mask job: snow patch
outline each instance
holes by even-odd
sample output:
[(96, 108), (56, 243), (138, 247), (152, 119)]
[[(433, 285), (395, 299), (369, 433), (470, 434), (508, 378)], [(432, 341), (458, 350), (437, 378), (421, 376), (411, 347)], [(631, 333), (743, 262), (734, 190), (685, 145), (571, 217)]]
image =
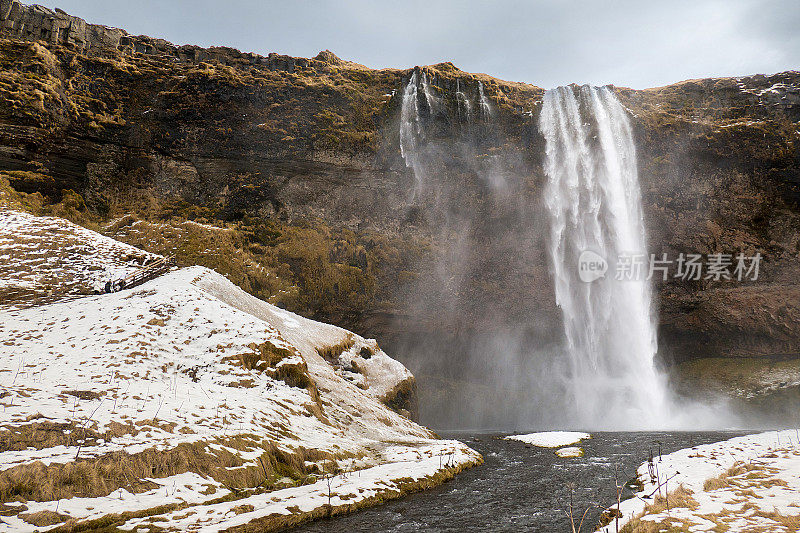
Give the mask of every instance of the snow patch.
[(566, 447), (558, 449), (555, 453), (558, 457), (565, 458), (571, 458), (582, 457), (584, 453), (582, 448), (578, 447)]
[(504, 438), (507, 440), (514, 440), (540, 447), (557, 448), (577, 443), (582, 440), (591, 438), (590, 433), (581, 432), (559, 431), (550, 431), (548, 432), (542, 432), (520, 435), (513, 435)]
[[(643, 516), (642, 520), (658, 523), (664, 520), (681, 519), (692, 532), (719, 531), (719, 526), (709, 519), (711, 515), (726, 511), (731, 515), (722, 518), (730, 531), (749, 531), (764, 527), (771, 531), (791, 531), (761, 514), (779, 513), (785, 517), (800, 515), (800, 508), (797, 504), (800, 499), (800, 433), (796, 430), (773, 431), (734, 438), (725, 441), (683, 449), (642, 464), (637, 471), (637, 476), (643, 483), (643, 489), (632, 498), (621, 502), (619, 524), (613, 521), (599, 532), (612, 533), (636, 516), (641, 514), (659, 492), (671, 492), (681, 486), (691, 493), (691, 497), (699, 504), (696, 510), (673, 506), (669, 513), (656, 513)], [(722, 487), (706, 486), (706, 481), (724, 474), (737, 465), (764, 469), (755, 477), (746, 472), (731, 476), (733, 483)]]

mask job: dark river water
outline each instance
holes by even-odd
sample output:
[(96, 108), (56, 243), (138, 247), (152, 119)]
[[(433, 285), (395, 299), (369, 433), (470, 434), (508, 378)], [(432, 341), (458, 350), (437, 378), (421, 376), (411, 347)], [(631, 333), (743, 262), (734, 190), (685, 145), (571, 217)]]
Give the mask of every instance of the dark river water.
[(349, 515), (310, 523), (295, 530), (307, 533), (358, 532), (463, 532), (467, 531), (496, 532), (572, 532), (570, 521), (565, 514), (572, 493), (577, 521), (587, 508), (591, 508), (581, 531), (593, 531), (601, 511), (616, 500), (614, 484), (614, 465), (621, 472), (620, 479), (626, 481), (633, 477), (638, 466), (647, 460), (649, 454), (668, 453), (679, 449), (722, 440), (745, 434), (741, 432), (617, 432), (593, 434), (593, 438), (580, 444), (586, 454), (580, 458), (558, 458), (553, 449), (529, 447), (520, 442), (501, 440), (492, 435), (454, 434), (442, 436), (463, 441), (483, 455), (486, 464), (461, 473), (453, 480), (436, 488)]

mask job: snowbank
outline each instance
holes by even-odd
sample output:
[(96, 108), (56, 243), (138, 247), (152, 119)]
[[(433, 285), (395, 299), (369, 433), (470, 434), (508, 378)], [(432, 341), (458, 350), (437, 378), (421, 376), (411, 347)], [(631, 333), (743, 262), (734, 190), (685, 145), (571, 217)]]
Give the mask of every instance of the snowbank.
[[(607, 533), (615, 532), (635, 517), (639, 520), (657, 523), (692, 531), (796, 531), (790, 524), (800, 520), (800, 463), (800, 432), (791, 429), (738, 437), (725, 441), (683, 449), (640, 465), (637, 474), (644, 487), (636, 496), (621, 503), (619, 525), (614, 521), (600, 531)], [(681, 486), (682, 497), (673, 496), (671, 505), (667, 507), (669, 499), (657, 501), (660, 486), (661, 494), (672, 493)], [(682, 505), (681, 499), (689, 497), (692, 501), (690, 506)]]

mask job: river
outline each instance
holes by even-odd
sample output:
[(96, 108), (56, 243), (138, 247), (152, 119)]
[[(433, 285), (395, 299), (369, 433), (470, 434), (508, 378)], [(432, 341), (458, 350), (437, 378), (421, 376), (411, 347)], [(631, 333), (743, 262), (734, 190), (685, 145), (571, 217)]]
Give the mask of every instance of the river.
[[(518, 441), (501, 440), (497, 435), (460, 433), (441, 436), (461, 440), (484, 455), (485, 464), (461, 473), (453, 480), (438, 487), (349, 515), (310, 523), (296, 530), (306, 533), (395, 532), (520, 532), (572, 532), (568, 511), (571, 492), (576, 528), (584, 511), (588, 508), (582, 531), (593, 531), (602, 509), (617, 500), (614, 486), (615, 466), (623, 483), (632, 478), (639, 465), (647, 460), (651, 452), (655, 456), (691, 446), (719, 441), (745, 434), (740, 432), (609, 432), (592, 434), (594, 438), (581, 442), (585, 456), (578, 458), (558, 458), (553, 449), (529, 447)], [(632, 493), (626, 490), (624, 498)]]

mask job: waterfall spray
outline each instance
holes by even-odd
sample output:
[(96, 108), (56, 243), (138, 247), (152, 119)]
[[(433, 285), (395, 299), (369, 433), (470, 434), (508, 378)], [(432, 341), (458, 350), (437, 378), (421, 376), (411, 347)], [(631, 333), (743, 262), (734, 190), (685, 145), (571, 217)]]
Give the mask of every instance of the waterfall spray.
[[(413, 172), (417, 188), (408, 205), (424, 215), (431, 240), (430, 256), (424, 257), (424, 268), (403, 297), (404, 316), (415, 317), (424, 328), (402, 338), (403, 348), (395, 351), (420, 379), (420, 390), (423, 395), (440, 386), (439, 376), (452, 383), (453, 394), (437, 394), (423, 403), (422, 419), (443, 427), (501, 428), (528, 427), (544, 423), (540, 417), (561, 412), (562, 399), (536, 382), (549, 382), (552, 374), (541, 370), (549, 361), (539, 364), (540, 358), (531, 348), (536, 344), (530, 341), (539, 327), (536, 310), (526, 313), (522, 302), (515, 303), (520, 311), (511, 313), (508, 298), (532, 299), (526, 289), (532, 283), (531, 264), (539, 262), (543, 238), (538, 214), (527, 193), (528, 173), (509, 171), (520, 163), (515, 155), (499, 149), (501, 144), (495, 132), (494, 113), (485, 94), (473, 85), (470, 89), (456, 80), (454, 98), (437, 97), (441, 90), (421, 68), (413, 70), (400, 93), (399, 140), (405, 166)], [(531, 398), (531, 391), (546, 400), (548, 405)]]
[[(545, 171), (548, 177), (545, 199), (550, 221), (550, 261), (554, 279), (556, 301), (562, 312), (569, 363), (567, 382), (579, 422), (593, 426), (642, 428), (663, 425), (665, 386), (653, 363), (657, 345), (650, 284), (643, 275), (631, 280), (615, 280), (614, 265), (620, 254), (646, 254), (646, 238), (639, 188), (635, 147), (625, 110), (609, 89), (584, 86), (579, 89), (563, 87), (546, 92), (539, 126), (546, 140)], [(586, 282), (579, 278), (579, 258), (588, 251), (609, 265), (604, 277)]]

